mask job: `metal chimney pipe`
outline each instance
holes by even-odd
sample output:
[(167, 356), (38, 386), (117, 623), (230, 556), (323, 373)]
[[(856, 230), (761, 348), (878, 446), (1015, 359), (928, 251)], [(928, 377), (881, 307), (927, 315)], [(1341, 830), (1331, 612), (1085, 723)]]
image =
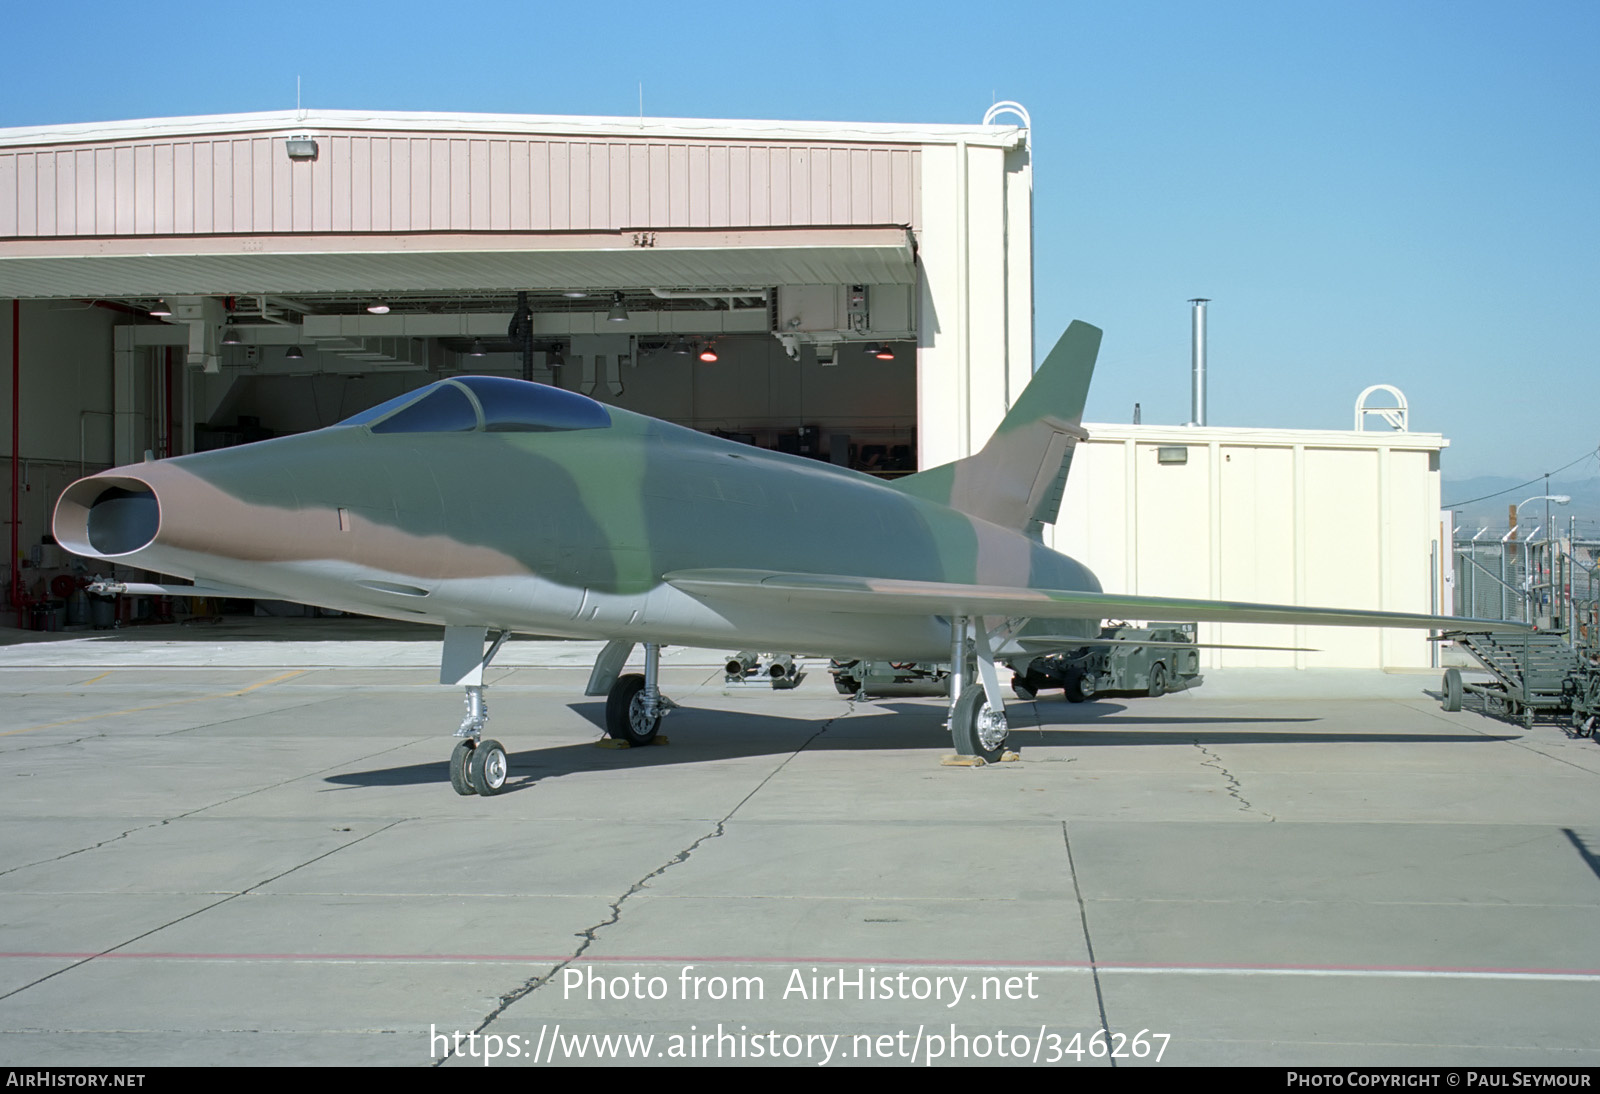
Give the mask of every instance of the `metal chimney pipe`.
[(1189, 424), (1195, 426), (1206, 426), (1206, 332), (1205, 327), (1207, 298), (1194, 298), (1189, 301), (1192, 306), (1192, 417)]

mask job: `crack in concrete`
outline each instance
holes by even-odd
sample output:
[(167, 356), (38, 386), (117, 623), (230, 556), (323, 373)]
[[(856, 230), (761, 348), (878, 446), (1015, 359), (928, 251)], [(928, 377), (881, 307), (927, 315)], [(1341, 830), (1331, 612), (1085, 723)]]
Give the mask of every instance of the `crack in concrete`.
[(8, 756), (34, 750), (59, 747), (109, 737), (110, 733), (95, 733), (68, 740), (54, 741), (48, 741), (36, 744), (27, 744), (11, 748), (0, 749), (0, 757)]
[[(152, 734), (143, 739), (159, 739), (216, 727), (264, 715), (296, 710), (338, 700), (337, 695), (283, 707), (277, 707), (267, 711), (255, 711), (232, 717)], [(110, 732), (97, 732), (76, 738), (61, 740), (45, 741), (35, 744), (26, 744), (18, 747), (0, 749), (0, 757), (34, 750), (62, 747), (95, 740), (112, 738)]]
[(354, 758), (239, 793), (227, 798), (205, 804), (185, 812), (140, 825), (86, 847), (81, 847), (47, 858), (0, 870), (0, 877), (32, 867), (60, 861), (119, 841), (139, 832), (167, 825), (175, 821), (190, 818), (209, 810), (304, 779), (311, 778), (356, 763), (362, 762), (411, 745), (416, 742), (406, 742), (377, 752)]
[[(572, 955), (556, 964), (547, 974), (530, 978), (514, 989), (499, 996), (496, 1007), (472, 1031), (481, 1034), (512, 1005), (550, 982), (565, 969), (580, 959), (598, 939), (598, 933), (620, 921), (623, 904), (647, 888), (649, 882), (685, 861), (703, 844), (724, 835), (727, 823), (798, 755), (803, 752), (839, 718), (830, 718), (797, 748), (775, 767), (710, 830), (694, 840), (664, 863), (632, 883), (628, 889), (609, 905), (608, 917), (578, 932), (577, 937), (584, 939)], [(432, 1066), (440, 1067), (452, 1057), (448, 1045), (445, 1055), (437, 1059)], [(847, 699), (848, 708), (843, 718), (855, 712), (856, 698)]]
[(0, 995), (0, 1001), (27, 990), (41, 983), (126, 947), (144, 938), (253, 892), (298, 870), (338, 853), (402, 823), (418, 818), (399, 818), (368, 833), (346, 842), (219, 899), (81, 959)]
[(1195, 747), (1208, 758), (1202, 762), (1202, 766), (1211, 767), (1222, 775), (1227, 784), (1227, 793), (1240, 803), (1240, 811), (1254, 812), (1267, 817), (1269, 822), (1275, 822), (1275, 816), (1253, 807), (1251, 803), (1243, 797), (1241, 784), (1235, 776), (1221, 764), (1220, 757), (1201, 744), (1198, 738), (1193, 741)]
[(231, 724), (236, 722), (298, 710), (341, 700), (344, 696), (329, 696), (296, 704), (242, 713), (232, 717), (223, 718), (187, 727), (170, 730), (154, 735), (163, 738), (210, 729)]
[[(1070, 837), (1067, 821), (1062, 821), (1061, 826), (1064, 846), (1075, 899), (1078, 909), (1081, 929), (1093, 982), (1101, 1029), (1108, 1031), (1112, 1028), (1107, 1013), (1104, 991), (1087, 916), (1087, 908), (1070, 843)], [(1108, 1063), (1114, 1069), (1117, 1065), (1115, 1057), (1108, 1056)]]

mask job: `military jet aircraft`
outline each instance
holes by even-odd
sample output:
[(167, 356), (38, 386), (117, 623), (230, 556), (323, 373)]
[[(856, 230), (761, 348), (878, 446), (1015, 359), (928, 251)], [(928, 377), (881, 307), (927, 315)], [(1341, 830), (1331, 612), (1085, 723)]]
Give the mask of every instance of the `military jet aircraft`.
[[(1463, 620), (1406, 614), (1106, 594), (1087, 567), (1042, 545), (1040, 528), (1056, 520), (1102, 332), (1074, 321), (983, 449), (975, 456), (890, 482), (825, 463), (745, 446), (607, 405), (560, 388), (500, 377), (467, 375), (440, 380), (313, 433), (113, 469), (71, 484), (58, 501), (53, 526), (59, 543), (77, 554), (194, 580), (197, 586), (120, 586), (111, 590), (279, 598), (357, 613), (444, 626), (441, 682), (465, 687), (467, 708), (448, 770), (458, 793), (496, 794), (507, 781), (506, 750), (487, 738), (483, 670), (513, 632), (606, 640), (585, 693), (606, 696), (607, 733), (635, 745), (651, 742), (671, 704), (658, 685), (661, 646), (782, 649), (863, 660), (951, 662), (950, 729), (959, 754), (998, 759), (1008, 730), (995, 662), (1084, 645), (1106, 617), (1410, 627), (1463, 627)], [(646, 649), (643, 675), (620, 673), (638, 643)]]

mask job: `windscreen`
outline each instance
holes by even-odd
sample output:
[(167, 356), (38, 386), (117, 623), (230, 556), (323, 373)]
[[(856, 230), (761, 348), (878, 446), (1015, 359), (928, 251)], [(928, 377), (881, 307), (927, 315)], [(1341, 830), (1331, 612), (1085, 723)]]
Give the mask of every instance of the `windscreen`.
[(473, 431), (481, 428), (491, 432), (553, 432), (609, 427), (612, 419), (605, 406), (588, 397), (553, 386), (497, 376), (466, 376), (440, 382), (389, 400), (338, 423), (342, 425), (369, 425), (374, 433), (412, 433)]
[(418, 400), (371, 426), (373, 433), (407, 433), (458, 432), (475, 430), (479, 423), (476, 409), (467, 395), (458, 384), (446, 381), (440, 383)]
[(611, 425), (610, 416), (603, 405), (588, 397), (553, 386), (494, 376), (465, 376), (460, 379), (477, 397), (483, 409), (485, 428), (492, 432), (534, 432), (602, 428)]

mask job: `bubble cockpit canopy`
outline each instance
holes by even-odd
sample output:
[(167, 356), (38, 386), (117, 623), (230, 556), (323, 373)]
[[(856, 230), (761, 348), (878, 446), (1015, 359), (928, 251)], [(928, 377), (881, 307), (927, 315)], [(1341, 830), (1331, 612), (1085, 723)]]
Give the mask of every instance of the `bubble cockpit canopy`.
[(588, 397), (556, 387), (504, 377), (474, 375), (440, 381), (382, 403), (337, 424), (345, 426), (367, 425), (373, 433), (493, 432), (552, 432), (609, 427), (612, 419), (603, 405)]

